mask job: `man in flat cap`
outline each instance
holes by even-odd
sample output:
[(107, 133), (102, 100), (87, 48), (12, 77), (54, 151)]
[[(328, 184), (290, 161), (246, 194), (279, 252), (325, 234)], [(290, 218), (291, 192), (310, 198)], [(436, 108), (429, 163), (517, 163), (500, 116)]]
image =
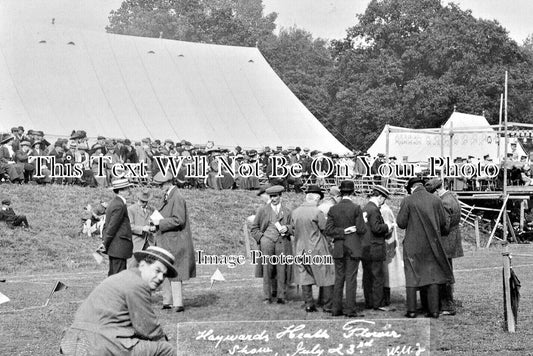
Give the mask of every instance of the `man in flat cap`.
[[(366, 226), (361, 207), (353, 202), (351, 198), (355, 189), (354, 182), (346, 180), (341, 182), (339, 189), (341, 193), (341, 201), (330, 208), (327, 216), (326, 235), (332, 239), (334, 244), (332, 256), (333, 256), (335, 265), (335, 279), (334, 292), (332, 307), (332, 316), (338, 316), (345, 315), (351, 317), (357, 317), (356, 305), (357, 272), (359, 263), (362, 257), (362, 248), (361, 244), (362, 238), (366, 232)], [(343, 310), (343, 291), (346, 282), (346, 303), (347, 309), (345, 313)]]
[(454, 283), (452, 270), (441, 242), (441, 236), (449, 233), (449, 224), (442, 201), (437, 197), (426, 191), (423, 180), (418, 177), (413, 177), (408, 181), (406, 189), (411, 194), (403, 199), (397, 218), (398, 227), (406, 230), (403, 243), (404, 267), (406, 282), (406, 294), (407, 310), (406, 317), (411, 318), (416, 317), (416, 290), (422, 288), (421, 295), (423, 299), (422, 304), (427, 306), (428, 311), (427, 317), (438, 318), (439, 314), (439, 284)]
[(384, 269), (384, 262), (386, 258), (386, 244), (385, 240), (389, 237), (393, 227), (385, 223), (381, 213), (380, 208), (390, 196), (389, 190), (383, 186), (377, 185), (373, 187), (371, 195), (368, 202), (363, 210), (366, 214), (367, 218), (367, 228), (362, 245), (363, 249), (363, 285), (366, 308), (375, 310), (388, 311), (385, 304), (384, 291), (385, 284)]
[[(150, 226), (150, 217), (154, 211), (153, 207), (148, 204), (151, 197), (150, 192), (145, 189), (137, 194), (137, 204), (134, 204), (128, 207), (128, 214), (131, 226), (133, 247), (133, 253), (143, 250), (150, 246), (154, 245), (154, 241), (153, 234), (156, 230), (155, 226)], [(133, 259), (128, 259), (128, 268), (134, 267), (135, 263)]]
[(167, 356), (175, 355), (175, 351), (159, 322), (152, 308), (151, 295), (163, 281), (165, 277), (174, 277), (178, 274), (174, 267), (175, 259), (171, 253), (161, 248), (150, 246), (147, 250), (135, 252), (135, 257), (138, 267), (126, 270), (107, 278), (93, 290), (87, 298), (80, 306), (69, 329), (65, 331), (61, 341), (60, 353), (66, 355), (112, 355)]
[(115, 198), (109, 202), (106, 212), (106, 216), (103, 231), (103, 246), (109, 258), (109, 267), (108, 276), (118, 273), (127, 268), (127, 259), (131, 257), (133, 249), (132, 232), (128, 212), (126, 199), (129, 195), (131, 185), (127, 178), (113, 180), (111, 188), (115, 194)]
[[(426, 183), (427, 192), (436, 194), (442, 201), (444, 208), (449, 220), (449, 233), (441, 236), (441, 241), (453, 274), (453, 266), (452, 259), (464, 256), (460, 226), (461, 214), (461, 206), (456, 196), (451, 192), (443, 188), (441, 179), (435, 178)], [(456, 310), (453, 295), (453, 283), (447, 283), (440, 286), (440, 295), (441, 311), (443, 315), (456, 315)]]
[[(252, 236), (256, 241), (260, 247), (261, 253), (266, 256), (277, 255), (292, 255), (292, 248), (290, 238), (292, 232), (292, 228), (290, 224), (290, 211), (281, 201), (281, 195), (284, 190), (284, 186), (276, 185), (266, 189), (266, 193), (270, 198), (270, 203), (263, 206), (256, 213), (251, 229)], [(266, 303), (271, 303), (276, 297), (279, 304), (284, 304), (286, 295), (287, 285), (289, 283), (292, 269), (290, 265), (279, 264), (273, 265), (268, 261), (263, 266), (263, 290)], [(277, 294), (273, 296), (274, 284), (277, 284)]]
[[(294, 230), (295, 250), (294, 252), (295, 256), (320, 256), (320, 259), (325, 262), (326, 255), (331, 259), (331, 254), (328, 242), (323, 232), (326, 226), (326, 219), (322, 211), (318, 209), (317, 205), (323, 197), (323, 192), (321, 188), (315, 185), (311, 185), (307, 188), (305, 201), (302, 205), (294, 210), (291, 215), (291, 222)], [(316, 312), (317, 310), (313, 297), (312, 289), (312, 285), (316, 285), (322, 289), (322, 304), (325, 311), (331, 311), (332, 303), (333, 287), (335, 279), (334, 266), (331, 264), (303, 264), (297, 266), (296, 274), (297, 284), (302, 286), (302, 291), (306, 307), (306, 312)]]

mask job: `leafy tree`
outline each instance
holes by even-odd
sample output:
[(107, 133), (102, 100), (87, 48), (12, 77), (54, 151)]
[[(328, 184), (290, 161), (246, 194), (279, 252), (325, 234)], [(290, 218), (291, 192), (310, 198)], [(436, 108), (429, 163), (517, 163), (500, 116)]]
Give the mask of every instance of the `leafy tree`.
[(263, 16), (262, 0), (125, 0), (120, 8), (111, 12), (109, 25), (106, 30), (113, 33), (150, 37), (160, 37), (179, 40), (229, 45), (254, 46), (259, 42), (267, 39), (273, 35), (277, 14), (273, 13)]
[(348, 29), (346, 39), (332, 42), (331, 49), (335, 62), (335, 71), (330, 86), (330, 93), (333, 97), (329, 120), (339, 127), (360, 148), (368, 148), (386, 124), (418, 128), (439, 126), (445, 122), (455, 107), (462, 112), (481, 114), (484, 109), (490, 122), (498, 122), (499, 96), (503, 91), (504, 73), (507, 69), (510, 74), (509, 115), (517, 120), (531, 120), (533, 86), (531, 57), (508, 37), (507, 31), (495, 21), (475, 19), (469, 11), (464, 11), (454, 4), (442, 6), (440, 0), (372, 0), (364, 14), (358, 16), (358, 24)]
[(291, 90), (319, 120), (326, 120), (329, 110), (329, 94), (326, 86), (333, 67), (333, 62), (325, 40), (321, 39), (315, 39), (308, 31), (294, 27), (287, 29), (282, 29), (278, 36), (260, 45), (260, 49), (269, 63), (284, 82), (288, 85)]

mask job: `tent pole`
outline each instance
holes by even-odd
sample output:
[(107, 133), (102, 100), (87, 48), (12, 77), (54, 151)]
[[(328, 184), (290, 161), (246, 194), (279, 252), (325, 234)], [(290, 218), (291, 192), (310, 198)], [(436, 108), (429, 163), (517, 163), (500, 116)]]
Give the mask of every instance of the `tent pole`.
[(390, 128), (388, 124), (385, 126), (386, 132), (386, 149), (385, 156), (388, 163), (389, 153), (389, 144), (390, 132)]
[(501, 130), (502, 121), (503, 105), (503, 100), (504, 94), (502, 93), (500, 97), (500, 101), (499, 120), (499, 127), (497, 135), (497, 155), (496, 159), (499, 160), (501, 156), (500, 145), (501, 147), (500, 140), (501, 138), (499, 133)]
[(449, 155), (451, 161), (453, 158), (453, 135), (454, 137), (453, 128), (453, 122), (450, 122), (450, 133), (449, 131), (450, 138)]
[[(508, 332), (513, 333), (515, 332), (515, 322), (511, 304), (510, 281), (510, 255), (509, 251), (507, 230), (508, 218), (506, 210), (506, 206), (507, 198), (503, 208), (504, 212), (503, 225), (503, 233), (504, 249), (503, 253), (504, 287), (505, 311), (506, 311), (507, 319), (506, 323)], [(506, 70), (505, 75), (505, 87), (504, 91), (505, 95), (504, 106), (504, 118), (505, 140), (505, 144), (504, 173), (503, 192), (504, 196), (507, 196), (507, 169), (508, 129), (507, 125), (508, 121), (508, 73)]]
[[(444, 132), (443, 127), (441, 124), (440, 131), (440, 155), (443, 160), (444, 158)], [(441, 176), (442, 186), (445, 187), (444, 170), (445, 169), (441, 169)]]

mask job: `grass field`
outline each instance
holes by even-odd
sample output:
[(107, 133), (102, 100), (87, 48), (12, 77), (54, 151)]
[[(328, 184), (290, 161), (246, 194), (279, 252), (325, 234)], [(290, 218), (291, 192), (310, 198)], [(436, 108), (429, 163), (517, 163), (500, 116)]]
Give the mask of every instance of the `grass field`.
[[(97, 265), (91, 254), (100, 242), (98, 238), (79, 234), (84, 205), (112, 198), (112, 193), (105, 190), (74, 187), (53, 186), (45, 187), (0, 185), (0, 197), (10, 196), (16, 213), (26, 214), (32, 226), (30, 230), (9, 230), (0, 224), (0, 278), (8, 279), (6, 283), (0, 283), (0, 291), (12, 300), (0, 306), (0, 355), (57, 355), (62, 331), (69, 326), (79, 304), (97, 284), (106, 277), (107, 264)], [(533, 273), (533, 247), (529, 245), (512, 245), (513, 266), (522, 283), (518, 329), (515, 334), (507, 334), (503, 328), (502, 280), (501, 272), (502, 260), (500, 246), (476, 251), (471, 242), (470, 232), (466, 230), (465, 257), (455, 261), (456, 279), (456, 297), (462, 304), (456, 316), (431, 320), (432, 355), (533, 355)], [(231, 269), (225, 266), (219, 267), (227, 281), (217, 283), (210, 289), (210, 278), (216, 266), (198, 266), (198, 277), (187, 282), (184, 288), (186, 311), (180, 314), (161, 310), (161, 294), (154, 294), (154, 307), (167, 333), (175, 341), (177, 323), (195, 321), (282, 320), (334, 319), (329, 314), (304, 312), (302, 300), (293, 288), (290, 303), (283, 305), (266, 305), (262, 303), (261, 280), (253, 278), (253, 266), (248, 264)], [(254, 212), (259, 202), (253, 192), (229, 191), (225, 192), (185, 190), (183, 194), (187, 200), (191, 216), (195, 247), (212, 254), (244, 254), (242, 226), (245, 218)], [(365, 318), (402, 318), (405, 311), (403, 289), (393, 290), (392, 304), (397, 310), (383, 315), (373, 311), (365, 311)], [(47, 307), (41, 307), (57, 279), (67, 284), (70, 288), (56, 293)], [(302, 195), (287, 194), (283, 197), (294, 207), (304, 199)], [(363, 302), (360, 287), (357, 302)], [(163, 194), (154, 190), (155, 200)], [(398, 200), (394, 200), (391, 205), (398, 207)]]

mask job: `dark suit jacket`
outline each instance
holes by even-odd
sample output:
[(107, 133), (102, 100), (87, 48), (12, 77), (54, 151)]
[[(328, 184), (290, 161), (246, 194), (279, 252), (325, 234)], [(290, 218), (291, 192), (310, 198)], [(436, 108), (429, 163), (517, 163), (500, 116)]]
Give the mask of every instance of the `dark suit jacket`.
[(112, 257), (126, 259), (131, 257), (133, 248), (131, 227), (126, 204), (122, 200), (120, 197), (116, 196), (109, 204), (106, 210), (106, 217), (103, 230), (103, 241), (108, 255)]
[[(328, 213), (328, 217), (325, 232), (327, 236), (333, 239), (334, 243), (333, 253), (332, 254), (333, 258), (342, 258), (346, 252), (353, 258), (362, 258), (362, 238), (366, 231), (366, 226), (360, 206), (347, 199), (342, 199), (339, 203), (331, 207)], [(357, 231), (355, 233), (344, 235), (344, 229), (350, 226), (356, 226)]]
[(363, 211), (367, 213), (367, 230), (364, 237), (363, 244), (363, 258), (372, 261), (385, 261), (386, 254), (385, 239), (387, 238), (389, 230), (387, 225), (384, 221), (380, 210), (374, 202), (368, 202)]

